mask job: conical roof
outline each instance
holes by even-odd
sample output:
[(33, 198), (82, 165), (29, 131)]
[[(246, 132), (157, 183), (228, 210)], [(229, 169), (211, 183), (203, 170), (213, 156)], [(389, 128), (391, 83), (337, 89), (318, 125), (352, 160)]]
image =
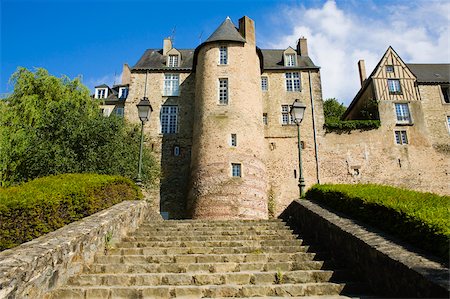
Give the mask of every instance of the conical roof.
[(214, 42), (219, 41), (230, 41), (243, 42), (245, 43), (246, 41), (241, 35), (229, 17), (228, 16), (225, 20), (212, 34), (204, 43)]

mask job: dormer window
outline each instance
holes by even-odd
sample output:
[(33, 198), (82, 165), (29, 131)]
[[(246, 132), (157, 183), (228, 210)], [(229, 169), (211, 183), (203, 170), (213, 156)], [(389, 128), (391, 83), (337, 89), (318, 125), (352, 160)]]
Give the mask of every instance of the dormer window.
[(168, 58), (168, 67), (178, 67), (179, 65), (179, 55), (169, 55)]
[(108, 92), (107, 88), (97, 88), (96, 91), (95, 98), (98, 99), (106, 98), (108, 96)]
[(126, 87), (120, 87), (119, 90), (119, 98), (122, 99), (126, 99), (128, 94), (128, 88)]
[(296, 66), (296, 55), (294, 54), (285, 54), (285, 66), (289, 67), (293, 67)]

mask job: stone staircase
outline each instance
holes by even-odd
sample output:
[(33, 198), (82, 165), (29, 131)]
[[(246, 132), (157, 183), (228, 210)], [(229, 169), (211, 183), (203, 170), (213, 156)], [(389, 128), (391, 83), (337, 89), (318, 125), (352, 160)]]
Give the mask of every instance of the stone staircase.
[(339, 295), (344, 285), (329, 282), (332, 271), (321, 270), (323, 262), (314, 260), (314, 253), (309, 253), (302, 243), (283, 222), (276, 220), (209, 221), (187, 220), (170, 220), (161, 222), (145, 223), (136, 231), (123, 239), (106, 253), (98, 253), (93, 264), (85, 267), (83, 273), (70, 278), (67, 285), (48, 294), (46, 298), (183, 298), (264, 297), (276, 298), (280, 297), (323, 296), (327, 298), (346, 298)]

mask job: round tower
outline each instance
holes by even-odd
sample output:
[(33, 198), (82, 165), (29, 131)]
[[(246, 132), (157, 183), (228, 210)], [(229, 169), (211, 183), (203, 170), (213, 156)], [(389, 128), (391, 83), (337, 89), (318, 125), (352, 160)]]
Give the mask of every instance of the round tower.
[(264, 219), (268, 218), (267, 205), (267, 185), (265, 161), (265, 150), (263, 120), (263, 107), (260, 77), (261, 73), (259, 57), (256, 50), (254, 22), (246, 16), (239, 20), (239, 29), (237, 29), (228, 17), (211, 36), (196, 49), (194, 56), (194, 67), (196, 72), (195, 117), (193, 131), (191, 170), (191, 186), (187, 205), (194, 219)]

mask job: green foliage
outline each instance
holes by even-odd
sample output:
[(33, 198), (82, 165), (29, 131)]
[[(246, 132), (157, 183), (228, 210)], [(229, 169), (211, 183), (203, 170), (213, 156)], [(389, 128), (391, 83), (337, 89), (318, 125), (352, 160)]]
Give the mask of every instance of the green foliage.
[(275, 275), (275, 284), (282, 284), (284, 279), (284, 275), (280, 269), (277, 269), (277, 271)]
[(334, 98), (330, 98), (326, 100), (325, 100), (323, 104), (323, 106), (325, 121), (328, 122), (328, 121), (333, 122), (339, 121), (346, 110), (346, 107), (342, 104), (341, 104)]
[[(38, 69), (34, 72), (20, 67), (12, 77), (14, 91), (0, 107), (0, 179), (2, 187), (44, 176), (65, 173), (92, 173), (122, 175), (131, 179), (136, 176), (139, 150), (140, 130), (138, 126), (130, 126), (121, 118), (114, 116), (106, 118), (100, 115), (98, 104), (90, 98), (88, 89), (82, 85), (78, 79), (70, 80), (66, 77), (56, 78), (43, 69)], [(150, 184), (159, 176), (159, 169), (148, 149), (144, 149), (142, 182)]]
[(316, 185), (309, 189), (306, 195), (307, 199), (317, 201), (364, 222), (379, 228), (434, 254), (446, 260), (448, 259), (450, 235), (450, 197), (401, 189), (393, 187), (369, 184), (345, 185)]
[(379, 128), (381, 124), (380, 120), (354, 120), (342, 121), (339, 120), (335, 121), (326, 121), (324, 125), (327, 133), (333, 132), (342, 133), (348, 133), (354, 130), (358, 130), (363, 131), (375, 129)]
[(28, 241), (55, 230), (67, 224), (78, 220), (125, 200), (133, 200), (142, 198), (140, 191), (132, 181), (123, 177), (92, 174), (65, 174), (36, 179), (18, 186), (4, 188), (0, 188), (0, 250), (7, 249)]

